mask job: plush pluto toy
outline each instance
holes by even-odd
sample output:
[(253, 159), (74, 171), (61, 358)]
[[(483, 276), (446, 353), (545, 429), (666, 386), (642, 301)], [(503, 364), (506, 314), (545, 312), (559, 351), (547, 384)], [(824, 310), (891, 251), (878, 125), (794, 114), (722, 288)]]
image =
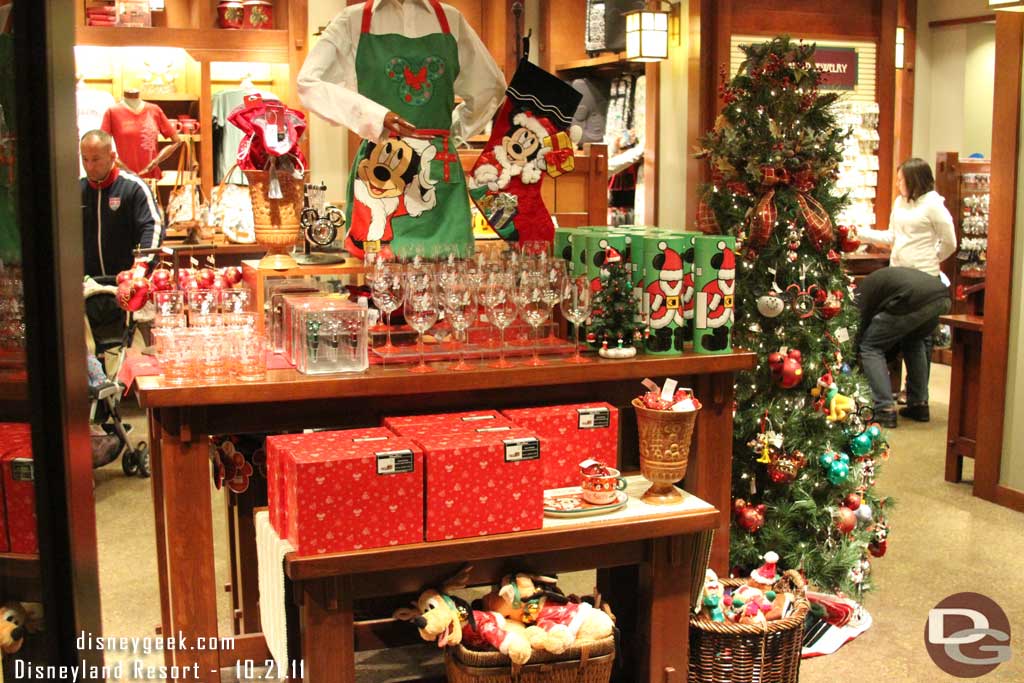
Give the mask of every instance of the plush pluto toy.
[(455, 646), (461, 643), (476, 649), (485, 649), (489, 646), (508, 656), (514, 664), (523, 665), (530, 659), (532, 648), (524, 633), (525, 627), (520, 623), (507, 619), (499, 612), (473, 610), (465, 600), (450, 594), (454, 590), (465, 587), (471, 567), (467, 565), (456, 576), (449, 579), (439, 588), (430, 588), (421, 593), (414, 608), (401, 608), (393, 613), (394, 618), (412, 622), (419, 630), (421, 638), (426, 641), (436, 641), (439, 648)]

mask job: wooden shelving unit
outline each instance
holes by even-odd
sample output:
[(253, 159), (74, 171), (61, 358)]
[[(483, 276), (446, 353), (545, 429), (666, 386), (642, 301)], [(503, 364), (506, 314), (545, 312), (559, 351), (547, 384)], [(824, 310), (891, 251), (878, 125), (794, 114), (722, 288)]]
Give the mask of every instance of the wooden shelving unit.
[(214, 148), (212, 135), (201, 135), (212, 130), (212, 99), (211, 62), (242, 62), (287, 64), (289, 74), (282, 97), (290, 107), (300, 108), (294, 79), (305, 59), (308, 47), (307, 28), (308, 0), (274, 0), (274, 28), (263, 30), (240, 30), (217, 28), (217, 0), (167, 0), (165, 11), (153, 13), (153, 28), (86, 26), (85, 0), (77, 0), (75, 6), (76, 18), (76, 45), (99, 47), (158, 47), (183, 49), (199, 64), (200, 81), (198, 94), (144, 95), (145, 99), (198, 110), (194, 113), (200, 122), (200, 134), (194, 137), (201, 173), (204, 196), (209, 197), (213, 187)]
[(957, 239), (957, 251), (943, 265), (943, 271), (951, 281), (951, 290), (954, 294), (952, 314), (977, 313), (975, 306), (968, 312), (968, 302), (956, 299), (958, 288), (974, 286), (984, 282), (986, 278), (985, 270), (971, 267), (969, 261), (960, 258), (966, 240), (987, 239), (987, 227), (983, 234), (970, 229), (965, 229), (965, 218), (972, 214), (973, 198), (986, 196), (989, 192), (987, 183), (981, 184), (968, 182), (972, 176), (986, 178), (991, 172), (991, 161), (984, 159), (960, 158), (957, 152), (939, 152), (936, 162), (936, 191), (945, 198), (946, 205), (952, 215)]
[(16, 600), (32, 602), (41, 601), (41, 570), (39, 556), (35, 554), (0, 553), (0, 590), (2, 590), (6, 600)]
[(564, 77), (596, 72), (603, 72), (615, 74), (630, 72), (642, 73), (646, 66), (642, 63), (628, 61), (624, 52), (622, 53), (608, 53), (590, 58), (575, 60), (555, 65), (554, 69), (557, 74)]

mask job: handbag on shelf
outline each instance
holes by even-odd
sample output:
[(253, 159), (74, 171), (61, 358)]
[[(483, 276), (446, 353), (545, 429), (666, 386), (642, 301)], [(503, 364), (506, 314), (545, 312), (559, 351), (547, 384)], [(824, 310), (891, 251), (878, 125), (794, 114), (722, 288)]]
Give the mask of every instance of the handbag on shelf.
[(180, 155), (175, 183), (168, 200), (166, 212), (167, 228), (169, 233), (186, 233), (186, 242), (194, 243), (202, 239), (208, 240), (214, 238), (215, 228), (207, 223), (200, 182), (198, 175), (198, 165), (193, 161), (192, 141), (186, 140)]
[(252, 203), (248, 187), (226, 182), (236, 168), (237, 163), (224, 175), (220, 184), (213, 192), (210, 204), (210, 218), (213, 224), (218, 227), (228, 241), (233, 243), (248, 244), (256, 243)]

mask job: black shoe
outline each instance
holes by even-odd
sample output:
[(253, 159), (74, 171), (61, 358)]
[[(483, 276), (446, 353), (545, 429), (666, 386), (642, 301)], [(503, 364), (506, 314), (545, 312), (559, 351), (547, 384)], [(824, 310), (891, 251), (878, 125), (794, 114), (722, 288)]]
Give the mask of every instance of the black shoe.
[(899, 415), (919, 422), (930, 422), (930, 413), (928, 403), (921, 404), (909, 405), (899, 411)]
[(874, 419), (882, 428), (897, 428), (898, 424), (898, 418), (895, 410), (892, 409), (879, 411), (874, 415)]

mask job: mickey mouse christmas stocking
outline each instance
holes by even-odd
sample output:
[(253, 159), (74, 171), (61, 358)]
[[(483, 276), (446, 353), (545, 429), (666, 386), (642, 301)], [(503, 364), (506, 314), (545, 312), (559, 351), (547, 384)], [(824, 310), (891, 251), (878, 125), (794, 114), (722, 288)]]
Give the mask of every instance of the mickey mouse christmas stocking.
[(511, 242), (553, 241), (554, 228), (551, 216), (541, 197), (541, 184), (545, 174), (553, 178), (574, 170), (574, 148), (581, 135), (579, 127), (570, 125), (582, 95), (556, 77), (524, 59), (520, 63), (506, 93), (506, 100), (494, 118), (491, 136), (483, 152), (474, 165), (469, 181), (470, 195), (489, 225), (504, 239)]

